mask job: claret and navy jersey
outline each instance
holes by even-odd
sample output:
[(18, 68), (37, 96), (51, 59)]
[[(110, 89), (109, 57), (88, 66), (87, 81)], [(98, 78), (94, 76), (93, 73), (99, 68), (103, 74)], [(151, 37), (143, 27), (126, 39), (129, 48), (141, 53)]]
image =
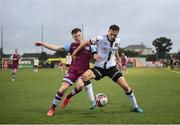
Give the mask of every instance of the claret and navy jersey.
[[(76, 58), (73, 60), (72, 61), (70, 66), (68, 70), (68, 72), (63, 79), (63, 81), (65, 81), (71, 84), (72, 84), (81, 77), (81, 76), (84, 72), (90, 68), (89, 64), (92, 56), (92, 54), (95, 50), (96, 51), (95, 47), (88, 45), (86, 46), (76, 54)], [(65, 45), (64, 48), (65, 51), (70, 52), (71, 55), (73, 53), (75, 49), (77, 49), (80, 44), (81, 43), (79, 43), (73, 42), (75, 43), (67, 44)]]

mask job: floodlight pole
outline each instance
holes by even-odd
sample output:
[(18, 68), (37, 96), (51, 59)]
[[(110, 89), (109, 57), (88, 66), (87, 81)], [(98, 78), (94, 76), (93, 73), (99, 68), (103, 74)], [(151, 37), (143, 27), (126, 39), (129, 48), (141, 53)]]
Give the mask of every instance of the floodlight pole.
[(2, 67), (1, 65), (3, 71), (3, 26), (1, 26), (1, 55)]
[[(42, 24), (41, 33), (41, 37), (42, 43), (44, 41), (43, 38), (43, 29), (44, 31), (43, 26)], [(42, 53), (43, 51), (43, 45), (42, 47)]]
[(82, 31), (82, 40), (84, 37), (84, 28), (83, 24), (81, 25)]
[(3, 26), (1, 26), (1, 55), (3, 59)]

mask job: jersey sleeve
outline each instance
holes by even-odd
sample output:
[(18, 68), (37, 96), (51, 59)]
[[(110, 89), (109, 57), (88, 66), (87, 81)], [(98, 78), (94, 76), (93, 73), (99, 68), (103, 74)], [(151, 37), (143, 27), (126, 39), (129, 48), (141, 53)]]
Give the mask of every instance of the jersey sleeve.
[(64, 51), (69, 52), (71, 44), (72, 43), (68, 43), (64, 45)]
[(94, 38), (90, 39), (91, 44), (96, 45), (98, 41), (102, 40), (104, 38), (101, 36), (97, 36)]

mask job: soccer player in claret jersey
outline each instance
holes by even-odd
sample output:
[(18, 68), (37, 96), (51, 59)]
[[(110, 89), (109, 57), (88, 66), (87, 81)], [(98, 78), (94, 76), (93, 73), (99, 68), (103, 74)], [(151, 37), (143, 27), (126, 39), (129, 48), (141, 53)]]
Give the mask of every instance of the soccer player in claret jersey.
[(126, 55), (124, 54), (126, 53), (122, 53), (121, 56), (121, 60), (122, 70), (126, 71), (122, 74), (124, 74), (128, 73), (126, 65), (127, 65), (128, 59)]
[(21, 58), (19, 54), (18, 53), (18, 49), (15, 49), (15, 54), (12, 54), (11, 58), (12, 62), (12, 81), (15, 81), (16, 79), (16, 74), (18, 69), (19, 61)]
[[(73, 93), (77, 93), (81, 91), (81, 89), (84, 85), (83, 80), (82, 82), (81, 76), (85, 71), (89, 69), (89, 64), (93, 53), (97, 53), (96, 52), (95, 48), (94, 48), (89, 45), (88, 45), (78, 53), (77, 54), (75, 59), (73, 60), (72, 61), (67, 73), (64, 77), (61, 86), (57, 92), (53, 100), (52, 105), (47, 114), (49, 116), (53, 116), (54, 112), (55, 114), (55, 109), (58, 104), (62, 98), (65, 92), (71, 85), (77, 81), (78, 85), (73, 89), (71, 93), (68, 97), (69, 98), (75, 94)], [(78, 28), (74, 28), (71, 33), (75, 42), (70, 43), (63, 46), (58, 46), (43, 42), (36, 42), (35, 45), (38, 46), (42, 46), (52, 50), (59, 51), (66, 51), (71, 53), (69, 54), (72, 54), (74, 50), (78, 47), (83, 40), (82, 39), (82, 33), (80, 29)], [(96, 105), (94, 99), (94, 95), (92, 85), (90, 81), (89, 81), (85, 83), (85, 87), (87, 91), (87, 93), (90, 99), (91, 105), (90, 104), (90, 109), (93, 109)], [(63, 104), (62, 106), (61, 104), (61, 108), (64, 108)]]
[(106, 76), (107, 76), (113, 80), (116, 83), (124, 90), (130, 101), (132, 105), (132, 111), (140, 113), (144, 112), (143, 111), (138, 105), (134, 94), (132, 90), (129, 86), (122, 74), (120, 70), (118, 70), (116, 66), (117, 64), (119, 68), (122, 69), (122, 67), (120, 59), (118, 52), (118, 48), (120, 44), (120, 39), (118, 38), (117, 37), (118, 34), (120, 29), (119, 28), (117, 25), (111, 25), (109, 28), (108, 34), (106, 35), (98, 36), (94, 38), (84, 42), (73, 52), (72, 57), (72, 58), (82, 49), (86, 46), (88, 45), (92, 45), (92, 44), (97, 46), (97, 51), (96, 58), (95, 67), (92, 69), (87, 70), (82, 76), (84, 83), (87, 81), (89, 81), (91, 79), (99, 80)]

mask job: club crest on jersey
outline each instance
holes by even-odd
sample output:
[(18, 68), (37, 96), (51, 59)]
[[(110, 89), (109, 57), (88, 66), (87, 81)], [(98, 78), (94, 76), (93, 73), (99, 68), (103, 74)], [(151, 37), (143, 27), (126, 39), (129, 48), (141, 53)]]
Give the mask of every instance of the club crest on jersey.
[(85, 47), (86, 50), (90, 50), (90, 47), (88, 46)]
[(115, 43), (114, 47), (118, 47), (120, 45), (117, 43)]

